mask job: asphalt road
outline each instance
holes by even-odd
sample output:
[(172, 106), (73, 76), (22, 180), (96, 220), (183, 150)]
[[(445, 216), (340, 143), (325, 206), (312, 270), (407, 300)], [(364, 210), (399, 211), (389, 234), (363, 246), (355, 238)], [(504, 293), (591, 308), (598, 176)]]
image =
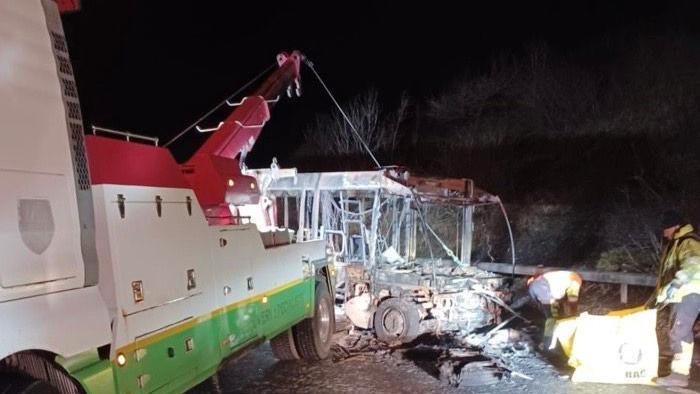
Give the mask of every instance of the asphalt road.
[[(552, 362), (536, 354), (531, 357), (509, 360), (509, 366), (533, 380), (513, 375), (494, 384), (474, 387), (453, 387), (441, 381), (430, 360), (409, 352), (395, 352), (391, 354), (364, 353), (337, 361), (327, 360), (317, 363), (277, 362), (274, 358), (269, 345), (265, 344), (221, 369), (218, 375), (218, 381), (211, 379), (194, 388), (190, 393), (208, 393), (212, 392), (231, 393), (494, 393), (558, 393), (641, 394), (670, 392), (657, 387), (634, 385), (612, 385), (569, 382), (568, 375), (571, 371), (554, 367)], [(693, 382), (694, 390), (700, 389), (699, 382)], [(697, 392), (690, 390), (676, 390), (673, 392)]]
[[(493, 384), (469, 387), (462, 385), (455, 387), (440, 379), (440, 372), (436, 366), (436, 359), (440, 353), (429, 346), (435, 344), (428, 341), (417, 347), (354, 353), (349, 358), (334, 357), (318, 363), (278, 362), (273, 356), (269, 344), (262, 345), (237, 360), (226, 365), (219, 372), (218, 379), (210, 379), (191, 390), (191, 394), (216, 392), (225, 393), (399, 393), (545, 393), (549, 394), (568, 393), (631, 394), (666, 393), (700, 393), (700, 364), (696, 361), (691, 374), (691, 388), (669, 391), (655, 386), (573, 383), (568, 378), (573, 371), (562, 358), (544, 356), (534, 350), (519, 356), (498, 354), (503, 366), (516, 373)], [(610, 300), (590, 296), (596, 291), (590, 291), (589, 295), (591, 306), (585, 306), (586, 310), (598, 307), (600, 313), (605, 313), (611, 308), (621, 308), (615, 302), (617, 294), (610, 295)], [(340, 331), (335, 336), (336, 343), (343, 343), (347, 331)], [(700, 361), (700, 344), (695, 345), (695, 359)], [(640, 302), (648, 295), (640, 293), (634, 302)], [(659, 363), (662, 370), (668, 369), (668, 361)], [(532, 336), (536, 337), (540, 329), (536, 326)], [(519, 333), (526, 333), (528, 329), (520, 326)], [(531, 339), (533, 349), (538, 339)]]

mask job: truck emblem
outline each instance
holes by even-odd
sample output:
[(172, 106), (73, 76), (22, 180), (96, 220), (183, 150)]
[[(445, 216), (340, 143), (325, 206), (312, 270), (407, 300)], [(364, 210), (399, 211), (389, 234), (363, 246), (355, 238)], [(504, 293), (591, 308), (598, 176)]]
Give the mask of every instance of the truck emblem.
[(23, 243), (34, 253), (40, 255), (50, 246), (55, 232), (55, 227), (51, 207), (49, 200), (43, 199), (20, 199), (18, 202), (18, 227)]

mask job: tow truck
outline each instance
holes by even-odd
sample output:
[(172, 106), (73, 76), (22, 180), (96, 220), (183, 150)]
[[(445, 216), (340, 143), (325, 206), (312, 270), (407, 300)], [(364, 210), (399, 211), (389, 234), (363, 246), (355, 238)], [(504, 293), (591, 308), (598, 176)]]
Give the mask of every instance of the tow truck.
[(1, 0), (0, 9), (0, 131), (0, 392), (125, 393), (182, 392), (207, 379), (227, 360), (270, 339), (277, 358), (315, 360), (328, 357), (334, 325), (332, 293), (335, 266), (323, 240), (298, 238), (289, 230), (278, 227), (265, 199), (260, 196), (257, 179), (241, 172), (242, 163), (270, 116), (270, 109), (285, 91), (299, 91), (300, 52), (278, 54), (276, 68), (254, 93), (231, 105), (234, 109), (187, 162), (181, 165), (152, 137), (98, 128), (86, 135), (72, 66), (61, 22), (61, 10), (71, 11), (80, 2), (60, 0)]

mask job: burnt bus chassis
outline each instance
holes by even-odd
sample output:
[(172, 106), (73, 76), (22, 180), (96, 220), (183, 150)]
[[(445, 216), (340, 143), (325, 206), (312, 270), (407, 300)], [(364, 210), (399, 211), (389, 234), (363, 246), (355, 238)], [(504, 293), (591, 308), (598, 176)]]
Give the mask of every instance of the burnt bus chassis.
[[(371, 171), (358, 171), (315, 173), (298, 173), (293, 169), (277, 169), (250, 170), (258, 179), (261, 189), (270, 202), (269, 214), (277, 217), (270, 220), (295, 230), (298, 240), (326, 239), (335, 256), (338, 271), (336, 301), (354, 326), (364, 329), (374, 329), (378, 337), (387, 342), (409, 342), (424, 332), (455, 332), (465, 335), (485, 326), (500, 322), (502, 305), (509, 300), (510, 294), (504, 287), (505, 277), (476, 268), (471, 262), (474, 209), (481, 206), (501, 204), (498, 197), (476, 188), (470, 179), (415, 177), (403, 168), (394, 167)], [(441, 207), (453, 210), (452, 225), (455, 230), (449, 247), (436, 233), (427, 212), (429, 207)]]

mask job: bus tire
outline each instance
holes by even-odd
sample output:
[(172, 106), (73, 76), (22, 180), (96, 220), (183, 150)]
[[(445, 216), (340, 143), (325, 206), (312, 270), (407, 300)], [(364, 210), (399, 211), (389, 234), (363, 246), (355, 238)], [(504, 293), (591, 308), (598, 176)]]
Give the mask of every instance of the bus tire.
[(378, 339), (389, 344), (402, 343), (407, 343), (412, 341), (418, 336), (420, 321), (420, 313), (416, 304), (399, 298), (388, 298), (380, 303), (374, 316), (374, 328)]

